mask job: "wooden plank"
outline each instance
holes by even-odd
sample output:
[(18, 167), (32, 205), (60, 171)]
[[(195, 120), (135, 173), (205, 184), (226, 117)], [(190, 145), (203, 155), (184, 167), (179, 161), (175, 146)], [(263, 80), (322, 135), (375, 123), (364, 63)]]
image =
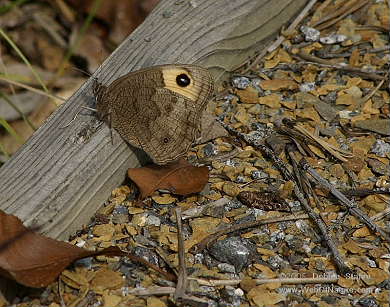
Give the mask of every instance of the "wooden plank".
[[(53, 238), (65, 239), (89, 219), (107, 198), (113, 188), (121, 184), (129, 167), (136, 167), (145, 160), (145, 155), (140, 151), (130, 149), (116, 134), (112, 145), (108, 128), (97, 121), (93, 115), (79, 116), (68, 128), (60, 129), (67, 123), (81, 110), (81, 106), (90, 105), (94, 100), (91, 88), (92, 83), (89, 79), (66, 103), (62, 105), (30, 139), (0, 170), (0, 208), (8, 213), (17, 215), (29, 225), (42, 225), (41, 232)], [(94, 75), (104, 84), (108, 84), (120, 76), (137, 69), (154, 65), (168, 63), (197, 63), (211, 69), (218, 81), (224, 73), (266, 45), (271, 37), (275, 37), (281, 27), (302, 9), (307, 0), (193, 0), (189, 1), (167, 0), (161, 2), (140, 27), (135, 30), (101, 66)]]

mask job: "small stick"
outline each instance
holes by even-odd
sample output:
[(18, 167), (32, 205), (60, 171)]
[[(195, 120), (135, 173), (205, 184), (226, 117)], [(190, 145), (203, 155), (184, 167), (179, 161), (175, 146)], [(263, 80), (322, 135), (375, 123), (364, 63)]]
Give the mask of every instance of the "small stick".
[(381, 80), (385, 79), (385, 76), (382, 76), (377, 73), (379, 72), (373, 72), (364, 70), (356, 67), (352, 67), (348, 65), (346, 65), (334, 64), (328, 61), (315, 56), (314, 56), (302, 51), (300, 51), (297, 53), (292, 53), (290, 49), (288, 48), (287, 47), (287, 51), (291, 53), (293, 57), (297, 57), (306, 61), (305, 63), (307, 64), (311, 64), (323, 67), (326, 67), (336, 69), (353, 73), (360, 75), (369, 79), (376, 80)]
[(365, 189), (357, 189), (345, 190), (341, 191), (344, 195), (352, 197), (355, 196), (360, 197), (364, 197), (369, 195), (382, 194), (390, 194), (390, 187), (388, 188), (383, 188)]
[[(67, 100), (63, 98), (52, 94), (49, 94), (43, 91), (30, 86), (26, 85), (22, 83), (5, 78), (1, 76), (0, 75), (0, 80), (11, 84), (17, 86), (21, 87), (28, 90), (41, 95), (44, 96), (48, 97), (55, 100), (56, 99), (61, 101), (64, 102)], [(54, 103), (58, 106), (61, 104), (59, 103)]]
[[(387, 46), (379, 48), (374, 48), (368, 49), (370, 48), (358, 50), (360, 54), (360, 55), (368, 53), (373, 53), (388, 52), (390, 51), (390, 47), (388, 44)], [(331, 53), (321, 54), (320, 58), (326, 59), (337, 58), (348, 57), (352, 55), (352, 52), (345, 52), (343, 53)]]
[(386, 241), (390, 242), (390, 237), (388, 234), (372, 221), (373, 220), (360, 210), (354, 202), (349, 200), (343, 193), (339, 191), (331, 184), (324, 178), (317, 173), (309, 164), (303, 157), (300, 162), (300, 165), (304, 171), (308, 172), (318, 183), (330, 191), (349, 211), (369, 228), (374, 232), (379, 233)]
[(126, 293), (133, 295), (147, 296), (156, 295), (167, 295), (172, 294), (177, 290), (173, 287), (151, 287), (146, 289), (140, 288), (135, 288), (131, 290), (130, 290)]
[(385, 79), (384, 79), (378, 83), (378, 85), (373, 89), (365, 96), (359, 99), (357, 105), (357, 109), (360, 109), (366, 101), (368, 101), (379, 89), (383, 84), (385, 80), (386, 79), (387, 79), (388, 74), (386, 74)]
[(179, 267), (178, 274), (178, 278), (175, 292), (174, 297), (176, 300), (181, 299), (185, 296), (185, 292), (187, 287), (188, 279), (187, 281), (187, 276), (185, 254), (183, 232), (182, 221), (181, 210), (180, 206), (175, 209), (177, 226), (178, 248)]
[(341, 20), (346, 16), (358, 10), (367, 4), (368, 4), (368, 0), (364, 0), (357, 3), (350, 7), (348, 7), (348, 10), (343, 13), (336, 18), (325, 23), (324, 24), (322, 20), (320, 23), (322, 24), (317, 27), (317, 29), (321, 31), (331, 26)]
[[(269, 283), (294, 284), (308, 284), (315, 283), (313, 284), (328, 283), (336, 283), (338, 280), (338, 275), (325, 278), (316, 277), (308, 278), (274, 278), (254, 279), (257, 285)], [(197, 281), (201, 285), (214, 287), (217, 286), (231, 286), (238, 285), (242, 280), (238, 279), (224, 280), (208, 280), (196, 278), (190, 278), (188, 279)]]
[(312, 209), (307, 200), (301, 191), (302, 189), (308, 198), (310, 197), (308, 186), (309, 182), (305, 174), (300, 171), (293, 152), (288, 149), (288, 153), (292, 162), (295, 173), (297, 179), (294, 186), (294, 192), (300, 202), (306, 210), (308, 214), (315, 223), (320, 231), (326, 243), (331, 251), (336, 265), (342, 275), (353, 272), (346, 264), (339, 252), (336, 245), (331, 236), (327, 230), (327, 226), (320, 216)]
[(235, 225), (229, 227), (218, 231), (206, 237), (202, 241), (195, 245), (191, 247), (190, 252), (193, 253), (199, 253), (209, 246), (209, 245), (217, 240), (220, 236), (228, 234), (237, 231), (255, 227), (266, 224), (283, 222), (309, 218), (308, 214), (301, 214), (299, 215), (290, 215), (273, 218), (254, 221)]
[(339, 8), (321, 19), (314, 23), (310, 24), (311, 27), (315, 27), (334, 18), (335, 18), (344, 13), (358, 1), (354, 0), (352, 1), (350, 1), (349, 5), (345, 5)]
[(284, 176), (286, 180), (294, 180), (294, 178), (291, 172), (288, 168), (288, 167), (273, 151), (263, 144), (257, 143), (254, 142), (248, 139), (246, 135), (240, 132), (221, 121), (219, 120), (218, 120), (221, 125), (230, 133), (237, 136), (242, 139), (249, 144), (260, 150), (262, 152), (274, 163), (283, 175)]
[[(268, 53), (270, 53), (278, 48), (283, 42), (286, 39), (285, 36), (281, 35), (268, 48), (263, 50), (255, 59), (242, 73), (245, 74), (254, 67), (259, 64), (259, 63), (264, 56)], [(311, 0), (296, 18), (289, 26), (286, 31), (286, 32), (290, 33), (293, 32), (298, 25), (306, 15), (309, 11), (315, 4), (318, 0)], [(242, 65), (234, 69), (235, 70), (236, 70), (242, 67)], [(244, 65), (246, 64), (245, 62)]]

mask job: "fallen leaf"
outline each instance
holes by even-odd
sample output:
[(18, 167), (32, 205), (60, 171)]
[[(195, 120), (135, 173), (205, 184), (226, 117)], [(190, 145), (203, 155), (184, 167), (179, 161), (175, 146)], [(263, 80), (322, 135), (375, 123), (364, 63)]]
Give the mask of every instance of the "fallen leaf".
[(96, 273), (91, 283), (91, 289), (97, 291), (101, 289), (119, 289), (124, 283), (124, 279), (122, 278), (122, 274), (119, 272), (115, 272), (106, 268), (100, 268)]
[(298, 88), (298, 86), (296, 82), (292, 80), (274, 79), (272, 80), (264, 80), (259, 83), (261, 88), (264, 90), (279, 90), (284, 89), (293, 90)]
[(132, 261), (136, 261), (157, 270), (161, 273), (164, 274), (160, 269), (148, 263), (143, 259), (135, 256), (127, 252), (122, 251), (117, 247), (111, 247), (98, 251), (90, 251), (65, 242), (58, 241), (39, 234), (30, 229), (25, 227), (20, 219), (13, 215), (6, 214), (4, 211), (0, 210), (0, 275), (13, 280), (25, 286), (38, 288), (47, 286), (55, 280), (66, 267), (76, 260), (87, 257), (103, 255), (110, 256), (124, 256), (129, 257)]
[(208, 181), (209, 171), (207, 167), (197, 167), (193, 166), (183, 159), (178, 161), (164, 166), (155, 165), (151, 165), (139, 168), (132, 168), (128, 170), (128, 175), (131, 180), (134, 181), (139, 188), (141, 193), (140, 198), (143, 199), (149, 196), (158, 189), (164, 189), (168, 190), (172, 193), (179, 195), (186, 195), (202, 191), (202, 190)]

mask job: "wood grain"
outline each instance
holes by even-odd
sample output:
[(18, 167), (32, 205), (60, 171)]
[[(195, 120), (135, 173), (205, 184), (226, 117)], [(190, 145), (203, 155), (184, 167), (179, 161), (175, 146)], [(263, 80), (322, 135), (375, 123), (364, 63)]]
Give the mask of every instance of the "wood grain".
[[(29, 225), (42, 225), (42, 233), (54, 238), (67, 239), (69, 235), (88, 222), (90, 218), (108, 197), (112, 189), (122, 183), (128, 168), (137, 166), (145, 160), (145, 155), (131, 149), (116, 135), (112, 146), (108, 128), (96, 120), (92, 114), (81, 116), (66, 129), (60, 129), (81, 110), (81, 106), (90, 105), (92, 100), (92, 83), (90, 79), (64, 104), (60, 107), (30, 139), (0, 170), (0, 208), (8, 213), (17, 215)], [(160, 3), (140, 27), (135, 30), (113, 53), (101, 66), (93, 76), (104, 84), (108, 84), (120, 76), (137, 69), (159, 64), (176, 63), (196, 63), (210, 68), (215, 77), (219, 80), (233, 67), (263, 48), (293, 16), (300, 12), (307, 0), (197, 0), (187, 1), (167, 0)]]

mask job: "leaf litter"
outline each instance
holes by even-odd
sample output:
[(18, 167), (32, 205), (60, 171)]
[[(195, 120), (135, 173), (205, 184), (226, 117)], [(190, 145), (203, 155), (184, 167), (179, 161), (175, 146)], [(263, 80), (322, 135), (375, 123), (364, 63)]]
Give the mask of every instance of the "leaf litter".
[(312, 14), (301, 22), (306, 28), (291, 29), (269, 47), (270, 52), (245, 63), (238, 69), (226, 96), (217, 101), (214, 113), (230, 135), (217, 138), (194, 147), (188, 155), (189, 162), (204, 161), (210, 170), (208, 182), (201, 192), (184, 196), (176, 196), (160, 189), (175, 191), (170, 180), (177, 180), (177, 167), (157, 178), (154, 170), (141, 170), (140, 180), (134, 179), (134, 170), (129, 171), (145, 199), (140, 207), (135, 186), (131, 184), (114, 190), (112, 196), (96, 214), (92, 222), (71, 238), (70, 243), (89, 249), (101, 249), (114, 246), (138, 256), (166, 272), (171, 272), (181, 281), (178, 285), (154, 270), (141, 266), (125, 257), (115, 258), (102, 255), (76, 262), (62, 273), (59, 281), (54, 282), (40, 294), (27, 296), (17, 306), (30, 306), (34, 303), (53, 306), (98, 306), (169, 306), (173, 304), (185, 306), (387, 306), (389, 302), (389, 188), (390, 139), (388, 78), (389, 49), (389, 8), (387, 2), (357, 1), (324, 1), (314, 5)]

